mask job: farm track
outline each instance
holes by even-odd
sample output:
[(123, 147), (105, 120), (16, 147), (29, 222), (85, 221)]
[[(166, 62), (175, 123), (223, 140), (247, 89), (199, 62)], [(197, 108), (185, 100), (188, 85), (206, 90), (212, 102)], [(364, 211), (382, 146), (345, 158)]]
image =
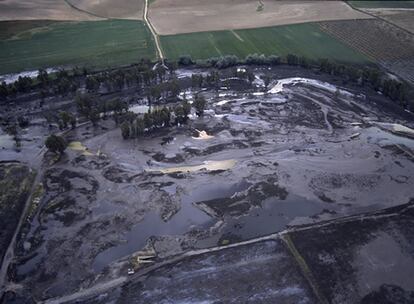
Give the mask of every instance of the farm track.
[(164, 58), (165, 58), (163, 53), (159, 37), (150, 21), (148, 17), (148, 7), (149, 5), (148, 0), (145, 0), (145, 3), (143, 17), (144, 22), (146, 23), (154, 39), (155, 45), (156, 45), (157, 53), (158, 58), (164, 63)]

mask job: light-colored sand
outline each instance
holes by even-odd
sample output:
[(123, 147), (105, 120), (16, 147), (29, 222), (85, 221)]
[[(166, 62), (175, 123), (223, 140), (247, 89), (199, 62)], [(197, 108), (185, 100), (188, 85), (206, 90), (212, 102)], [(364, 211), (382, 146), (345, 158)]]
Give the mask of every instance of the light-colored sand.
[(211, 0), (207, 1), (203, 0), (156, 0), (150, 7), (149, 17), (157, 32), (162, 35), (218, 30), (252, 28), (288, 24), (329, 20), (354, 19), (372, 18), (364, 13), (357, 12), (345, 3), (341, 1), (287, 1), (263, 0), (264, 6), (263, 11), (257, 11), (258, 1), (248, 0)]
[(147, 169), (148, 172), (156, 172), (158, 171), (166, 174), (184, 172), (188, 173), (189, 172), (195, 172), (201, 170), (213, 171), (218, 170), (228, 170), (235, 166), (236, 162), (235, 160), (225, 160), (221, 161), (206, 161), (202, 163), (204, 164), (189, 166), (173, 167), (169, 168)]
[(70, 20), (79, 21), (98, 20), (104, 18), (137, 19), (141, 20), (143, 15), (143, 6), (144, 0), (68, 0), (67, 2), (64, 0), (0, 0), (0, 21), (9, 20), (34, 20), (38, 19), (57, 20)]

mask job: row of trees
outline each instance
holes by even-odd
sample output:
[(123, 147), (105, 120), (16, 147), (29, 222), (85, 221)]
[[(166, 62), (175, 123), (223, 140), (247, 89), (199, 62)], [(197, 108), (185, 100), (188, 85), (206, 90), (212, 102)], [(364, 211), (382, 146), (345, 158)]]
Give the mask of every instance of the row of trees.
[(135, 86), (138, 88), (149, 87), (163, 83), (166, 79), (168, 74), (173, 75), (173, 74), (177, 67), (177, 63), (173, 62), (169, 63), (167, 61), (167, 66), (160, 64), (155, 65), (151, 62), (143, 59), (141, 62), (126, 69), (119, 69), (106, 71), (92, 75), (89, 75), (85, 80), (85, 87), (90, 92), (96, 92), (101, 88), (107, 91), (120, 91), (126, 87)]
[(47, 72), (45, 69), (40, 69), (36, 78), (32, 78), (27, 76), (20, 76), (15, 82), (7, 84), (3, 81), (0, 85), (0, 98), (3, 99), (14, 96), (18, 93), (26, 93), (36, 89), (40, 90), (43, 98), (49, 92), (52, 94), (58, 94), (65, 95), (76, 90), (80, 87), (81, 83), (79, 78), (82, 76), (86, 76), (88, 72), (85, 68), (81, 69), (76, 67), (70, 70), (60, 69), (52, 74)]
[(177, 63), (182, 66), (187, 66), (195, 64), (195, 65), (206, 68), (208, 67), (212, 67), (220, 69), (226, 68), (242, 64), (251, 65), (278, 65), (282, 63), (281, 57), (273, 55), (267, 56), (260, 54), (250, 54), (244, 59), (240, 59), (236, 56), (232, 55), (228, 55), (220, 57), (214, 57), (204, 60), (198, 60), (194, 61), (189, 55), (180, 56)]
[(162, 109), (157, 108), (150, 112), (146, 113), (142, 116), (134, 115), (127, 115), (125, 120), (120, 125), (122, 135), (124, 139), (133, 138), (143, 135), (147, 131), (152, 131), (152, 130), (170, 126), (171, 114), (171, 110), (166, 107), (160, 108)]
[[(274, 55), (268, 56), (261, 54), (252, 54), (241, 60), (237, 57), (232, 55), (195, 61), (189, 56), (181, 56), (177, 62), (167, 62), (168, 71), (164, 65), (158, 64), (154, 67), (152, 62), (144, 60), (126, 69), (119, 69), (106, 71), (90, 75), (86, 69), (75, 68), (71, 71), (61, 70), (51, 75), (45, 70), (40, 70), (36, 80), (29, 77), (21, 77), (15, 82), (10, 84), (0, 83), (0, 98), (6, 98), (17, 93), (24, 93), (36, 88), (40, 88), (43, 97), (50, 93), (64, 95), (76, 91), (82, 84), (81, 77), (85, 77), (85, 85), (87, 90), (91, 92), (98, 92), (100, 88), (104, 88), (108, 91), (118, 91), (130, 86), (146, 89), (144, 93), (150, 102), (159, 100), (161, 97), (166, 98), (176, 97), (179, 92), (178, 81), (173, 76), (169, 82), (165, 82), (169, 73), (172, 77), (178, 65), (185, 66), (195, 64), (201, 67), (211, 67), (222, 69), (242, 64), (249, 65), (277, 65), (283, 63), (294, 66), (317, 69), (330, 74), (343, 77), (347, 80), (363, 85), (367, 84), (380, 91), (387, 96), (403, 105), (407, 105), (407, 85), (395, 79), (388, 79), (379, 69), (370, 67), (360, 67), (342, 64), (327, 60), (316, 61), (290, 54), (283, 58)], [(217, 74), (211, 73), (204, 80), (193, 78), (193, 87), (200, 87), (204, 84), (211, 85), (218, 87), (219, 81)], [(252, 75), (246, 74), (246, 78), (251, 82), (253, 81)]]

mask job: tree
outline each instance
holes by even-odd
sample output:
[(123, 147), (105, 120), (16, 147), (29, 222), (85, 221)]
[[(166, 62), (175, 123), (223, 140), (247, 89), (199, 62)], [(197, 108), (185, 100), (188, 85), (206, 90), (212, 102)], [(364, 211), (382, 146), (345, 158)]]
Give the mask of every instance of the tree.
[(237, 65), (239, 61), (237, 56), (233, 55), (227, 55), (218, 59), (216, 63), (215, 62), (215, 67), (219, 68), (217, 69), (222, 69), (230, 67)]
[(201, 74), (192, 74), (191, 80), (192, 82), (192, 87), (194, 88), (198, 87), (200, 88), (202, 87), (203, 79), (203, 75)]
[(95, 126), (96, 122), (100, 119), (100, 114), (98, 110), (97, 103), (89, 94), (78, 94), (75, 99), (76, 101), (78, 112), (86, 118), (89, 119)]
[(150, 89), (150, 93), (151, 97), (152, 97), (156, 100), (159, 100), (161, 96), (161, 93), (160, 86), (157, 85), (155, 86)]
[(48, 136), (45, 142), (45, 144), (49, 151), (56, 153), (62, 154), (65, 150), (67, 146), (67, 144), (65, 140), (61, 136), (55, 135), (51, 134), (53, 135)]
[(249, 70), (250, 71), (245, 72), (247, 73), (247, 78), (250, 84), (251, 86), (254, 80), (255, 80), (255, 76), (254, 73)]
[(184, 100), (182, 103), (182, 105), (185, 117), (185, 120), (187, 120), (188, 116), (191, 112), (191, 104), (189, 104), (187, 100)]
[(265, 55), (263, 54), (260, 55), (256, 53), (255, 54), (251, 54), (246, 57), (245, 59), (245, 63), (249, 65), (263, 65), (268, 63), (268, 61)]
[(302, 66), (304, 68), (309, 68), (310, 66), (310, 64), (307, 58), (303, 56), (299, 58), (299, 62), (300, 66)]
[(180, 91), (180, 87), (177, 79), (175, 78), (173, 78), (171, 82), (168, 83), (168, 88), (172, 97), (176, 98), (179, 95)]
[(174, 108), (175, 122), (177, 124), (183, 124), (185, 123), (187, 119), (182, 105), (179, 105)]
[(85, 81), (86, 87), (87, 90), (90, 91), (96, 92), (99, 88), (100, 87), (100, 83), (96, 77), (92, 76), (88, 76)]
[(130, 126), (129, 122), (125, 121), (121, 124), (120, 129), (121, 127), (121, 132), (122, 136), (124, 139), (128, 139), (129, 138), (131, 134), (130, 130)]
[(60, 119), (59, 124), (61, 127), (61, 129), (63, 129), (67, 128), (70, 123), (72, 129), (76, 127), (76, 120), (75, 116), (71, 113), (64, 111), (63, 111), (59, 113), (59, 115)]
[(288, 65), (298, 65), (299, 61), (298, 57), (297, 56), (292, 54), (288, 54), (287, 57), (287, 61)]
[(178, 62), (179, 65), (186, 66), (193, 64), (193, 63), (192, 59), (190, 55), (183, 55), (179, 57)]
[(18, 128), (16, 124), (14, 122), (13, 124), (7, 127), (6, 131), (11, 137), (12, 135), (14, 142), (15, 140), (16, 146), (19, 146), (20, 139), (18, 131)]
[(9, 94), (9, 92), (8, 85), (3, 81), (0, 86), (0, 98), (6, 98)]
[(135, 122), (135, 132), (136, 136), (140, 136), (144, 134), (145, 130), (145, 124), (143, 119), (141, 118), (137, 118)]
[(93, 125), (96, 126), (97, 123), (100, 119), (100, 115), (99, 111), (95, 108), (90, 112), (89, 118)]
[(154, 126), (154, 120), (152, 115), (150, 114), (152, 113), (145, 113), (144, 116), (143, 120), (144, 122), (145, 128), (150, 129)]
[(195, 100), (193, 105), (196, 111), (196, 113), (198, 116), (202, 116), (204, 112), (207, 102), (205, 98), (204, 97), (200, 95), (196, 95)]
[(26, 92), (30, 90), (32, 85), (32, 80), (30, 77), (24, 76), (26, 77), (19, 76), (18, 80), (14, 83), (14, 86), (17, 92)]
[(71, 115), (70, 120), (71, 128), (74, 129), (76, 127), (77, 121), (74, 115)]
[(169, 108), (165, 107), (163, 107), (161, 111), (161, 119), (165, 127), (170, 125), (171, 116), (171, 112)]
[(47, 85), (49, 81), (49, 76), (47, 71), (43, 69), (40, 69), (38, 72), (37, 78), (41, 84), (43, 86)]
[(274, 55), (270, 55), (267, 59), (268, 63), (272, 65), (279, 65), (281, 60), (280, 61), (280, 57)]

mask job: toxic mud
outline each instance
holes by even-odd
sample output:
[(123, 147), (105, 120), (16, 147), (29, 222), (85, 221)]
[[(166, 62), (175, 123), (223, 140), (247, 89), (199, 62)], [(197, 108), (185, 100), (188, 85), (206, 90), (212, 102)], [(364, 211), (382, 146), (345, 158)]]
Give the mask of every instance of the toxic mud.
[[(7, 138), (1, 136), (2, 159), (23, 159), (29, 163), (33, 157), (40, 168), (44, 194), (20, 237), (17, 260), (10, 270), (12, 280), (29, 290), (32, 298), (40, 300), (61, 296), (112, 278), (126, 276), (128, 268), (133, 267), (131, 255), (140, 250), (154, 250), (158, 258), (164, 258), (193, 249), (233, 243), (291, 228), (406, 203), (414, 194), (412, 186), (414, 171), (412, 154), (414, 142), (406, 128), (413, 128), (411, 113), (383, 109), (389, 101), (375, 92), (341, 84), (324, 76), (314, 74), (298, 79), (299, 70), (283, 72), (266, 69), (255, 69), (256, 76), (271, 75), (272, 81), (267, 89), (259, 80), (250, 85), (240, 80), (240, 84), (219, 89), (203, 88), (202, 93), (209, 102), (202, 118), (192, 113), (187, 125), (165, 129), (133, 140), (123, 140), (119, 129), (111, 119), (103, 120), (95, 127), (86, 123), (64, 134), (70, 144), (61, 160), (51, 162), (47, 157), (39, 160), (32, 156), (40, 154), (42, 140), (50, 127), (40, 120), (36, 128), (29, 127), (26, 137), (33, 133), (37, 139), (22, 146), (21, 152), (16, 152)], [(291, 295), (290, 300), (311, 296), (308, 289), (296, 289), (297, 278), (292, 278), (292, 286), (283, 292)], [(188, 98), (197, 93), (184, 85), (189, 82), (192, 70), (184, 70), (178, 75)], [(130, 109), (138, 114), (148, 111), (147, 106), (140, 103)], [(405, 127), (385, 128), (395, 123)], [(263, 263), (276, 262), (281, 256)]]

